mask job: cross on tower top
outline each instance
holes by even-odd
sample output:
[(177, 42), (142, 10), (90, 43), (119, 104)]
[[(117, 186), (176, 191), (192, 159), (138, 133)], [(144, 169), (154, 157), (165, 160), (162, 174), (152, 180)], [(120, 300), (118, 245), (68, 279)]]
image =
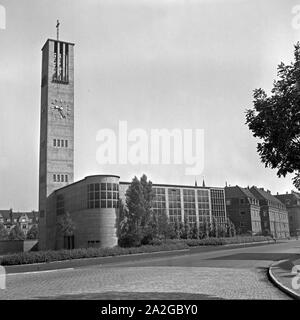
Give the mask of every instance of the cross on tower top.
[(57, 21), (56, 27), (57, 29), (57, 40), (59, 40), (59, 29), (60, 23), (58, 19)]

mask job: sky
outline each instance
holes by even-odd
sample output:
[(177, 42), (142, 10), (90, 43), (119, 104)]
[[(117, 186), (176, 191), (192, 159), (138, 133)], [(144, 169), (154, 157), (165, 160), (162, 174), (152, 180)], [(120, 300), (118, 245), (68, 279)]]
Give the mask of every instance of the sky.
[[(292, 190), (291, 174), (285, 178), (278, 178), (275, 170), (266, 167), (261, 162), (256, 150), (257, 141), (245, 124), (245, 110), (252, 107), (253, 89), (261, 87), (270, 92), (276, 73), (277, 65), (282, 61), (288, 64), (293, 60), (293, 46), (299, 38), (300, 29), (293, 27), (293, 9), (298, 3), (292, 0), (103, 0), (0, 0), (0, 6), (6, 10), (6, 29), (0, 29), (0, 209), (33, 210), (38, 209), (38, 184), (41, 60), (41, 48), (47, 39), (56, 37), (56, 20), (60, 19), (60, 40), (75, 42), (75, 181), (92, 174), (119, 174), (122, 181), (130, 181), (134, 175), (140, 176), (143, 172), (155, 183), (183, 184), (194, 185), (195, 179), (201, 184), (203, 177), (207, 186), (225, 186), (225, 181), (231, 185), (249, 186), (256, 185), (280, 193)], [(204, 171), (196, 177), (185, 174), (186, 164), (153, 165), (113, 164), (98, 164), (96, 155), (100, 144), (96, 139), (98, 131), (105, 128), (113, 129), (117, 135), (119, 121), (127, 121), (129, 130), (141, 128), (148, 132), (152, 129), (204, 129)]]

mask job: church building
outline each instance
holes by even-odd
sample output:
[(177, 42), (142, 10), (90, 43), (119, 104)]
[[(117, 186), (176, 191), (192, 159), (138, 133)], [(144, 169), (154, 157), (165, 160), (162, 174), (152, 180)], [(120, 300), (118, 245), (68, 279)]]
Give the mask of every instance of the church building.
[[(129, 185), (129, 182), (120, 182), (120, 177), (116, 175), (95, 175), (86, 177), (80, 181), (74, 182), (74, 44), (69, 42), (61, 41), (57, 36), (56, 40), (48, 39), (42, 49), (41, 109), (40, 132), (39, 190), (39, 250), (52, 249), (90, 247), (111, 247), (117, 245), (116, 223), (119, 207), (119, 199), (125, 200), (125, 192)], [(210, 221), (214, 218), (221, 224), (226, 222), (226, 214), (225, 193), (223, 188), (215, 188), (191, 186), (165, 185), (157, 185), (153, 184), (154, 196), (154, 210), (158, 213), (165, 212), (171, 222), (182, 221), (186, 217), (190, 223), (200, 224), (206, 221)], [(75, 226), (75, 230), (73, 236), (62, 236), (57, 227), (59, 217), (68, 212)]]

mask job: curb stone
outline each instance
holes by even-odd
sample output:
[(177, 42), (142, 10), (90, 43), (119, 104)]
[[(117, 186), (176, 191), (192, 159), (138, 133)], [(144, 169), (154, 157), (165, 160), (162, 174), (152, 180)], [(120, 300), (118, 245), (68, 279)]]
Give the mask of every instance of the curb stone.
[(276, 277), (273, 272), (273, 269), (278, 268), (279, 265), (284, 262), (288, 261), (290, 260), (286, 259), (284, 260), (276, 261), (271, 264), (268, 269), (268, 276), (271, 282), (282, 291), (291, 297), (297, 300), (300, 300), (300, 295), (298, 294), (293, 290), (282, 284)]

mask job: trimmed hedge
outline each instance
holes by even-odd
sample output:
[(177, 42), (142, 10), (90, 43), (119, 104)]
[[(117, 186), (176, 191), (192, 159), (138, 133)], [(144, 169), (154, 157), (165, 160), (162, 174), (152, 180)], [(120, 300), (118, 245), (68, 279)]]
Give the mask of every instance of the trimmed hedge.
[(207, 238), (198, 240), (196, 239), (191, 239), (185, 240), (188, 246), (191, 247), (195, 246), (220, 245), (232, 244), (249, 243), (265, 241), (268, 241), (272, 239), (271, 237), (257, 236), (252, 237), (250, 236), (239, 236), (241, 237), (227, 238)]
[(271, 237), (255, 236), (256, 237), (246, 236), (240, 236), (242, 237), (228, 238), (210, 238), (200, 239), (176, 240), (178, 239), (156, 240), (150, 245), (146, 245), (138, 247), (126, 248), (119, 247), (107, 248), (85, 248), (69, 250), (47, 251), (26, 252), (7, 255), (0, 258), (0, 265), (6, 266), (11, 265), (32, 264), (76, 259), (100, 257), (115, 256), (130, 254), (146, 253), (175, 250), (198, 246), (211, 246), (242, 243), (247, 243), (271, 240)]
[(58, 261), (77, 259), (98, 257), (115, 256), (130, 254), (143, 253), (148, 253), (162, 251), (166, 251), (180, 249), (185, 249), (189, 246), (184, 242), (175, 244), (163, 244), (158, 246), (148, 245), (138, 247), (126, 248), (117, 247), (109, 248), (85, 248), (69, 250), (47, 251), (30, 252), (18, 253), (4, 256), (0, 258), (0, 265), (16, 265), (25, 264), (40, 263)]

